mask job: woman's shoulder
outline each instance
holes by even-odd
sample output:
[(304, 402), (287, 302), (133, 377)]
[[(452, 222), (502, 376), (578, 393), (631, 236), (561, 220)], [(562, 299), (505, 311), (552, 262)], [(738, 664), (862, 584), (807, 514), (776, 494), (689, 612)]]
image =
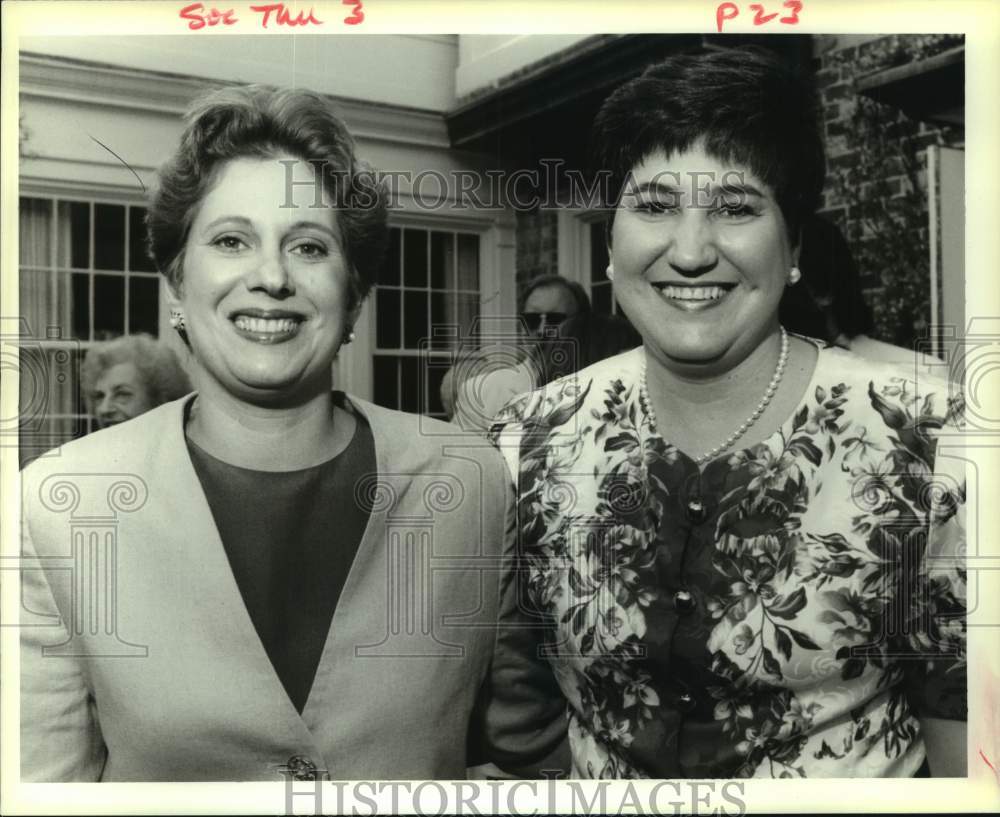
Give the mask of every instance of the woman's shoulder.
[(935, 416), (951, 424), (960, 424), (964, 403), (961, 387), (949, 380), (946, 364), (938, 359), (911, 353), (911, 358), (873, 359), (855, 351), (833, 346), (822, 346), (819, 351), (814, 378), (816, 400), (822, 394), (854, 399), (861, 404), (868, 405), (884, 417), (897, 411), (930, 417)]
[(642, 349), (638, 347), (602, 360), (516, 397), (497, 416), (494, 428), (532, 421), (555, 427), (565, 425), (582, 410), (586, 410), (593, 404), (603, 404), (608, 392), (620, 394), (638, 381), (641, 369)]
[(22, 471), (23, 479), (43, 478), (53, 473), (94, 472), (110, 473), (127, 469), (135, 470), (143, 462), (148, 459), (153, 448), (163, 443), (170, 428), (175, 425), (181, 427), (185, 397), (159, 406), (132, 419), (91, 433), (66, 443), (43, 454), (27, 465)]
[(820, 373), (828, 376), (837, 375), (855, 381), (863, 380), (885, 382), (904, 380), (916, 384), (922, 384), (925, 389), (950, 388), (948, 366), (943, 361), (928, 355), (885, 344), (880, 344), (895, 351), (893, 355), (867, 354), (868, 345), (854, 346), (850, 349), (824, 344), (819, 341), (812, 341), (820, 348), (817, 363)]
[(425, 415), (390, 409), (352, 395), (345, 395), (352, 408), (361, 414), (370, 426), (380, 458), (388, 467), (416, 469), (429, 467), (434, 463), (456, 456), (503, 468), (496, 451), (478, 434), (466, 432), (456, 425)]

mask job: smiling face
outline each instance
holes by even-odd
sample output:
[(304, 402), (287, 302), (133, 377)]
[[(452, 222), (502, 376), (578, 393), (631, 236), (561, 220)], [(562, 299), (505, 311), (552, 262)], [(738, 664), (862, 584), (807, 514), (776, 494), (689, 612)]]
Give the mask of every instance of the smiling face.
[(152, 409), (155, 404), (146, 386), (145, 381), (133, 362), (121, 362), (111, 366), (98, 377), (89, 396), (94, 416), (99, 426), (103, 428), (131, 419)]
[(678, 370), (724, 372), (741, 362), (776, 328), (779, 302), (797, 253), (789, 240), (786, 224), (771, 189), (744, 166), (720, 160), (697, 146), (671, 156), (655, 152), (634, 168), (615, 215), (612, 233), (615, 296), (650, 351), (664, 366)]
[[(348, 274), (334, 209), (314, 207), (315, 191), (311, 185), (297, 184), (287, 191), (285, 168), (277, 157), (265, 159), (248, 158), (229, 161), (219, 169), (215, 183), (201, 203), (185, 246), (181, 290), (171, 298), (184, 314), (185, 328), (194, 357), (199, 364), (202, 391), (214, 384), (244, 402), (263, 405), (291, 404), (331, 388), (331, 366), (351, 316), (347, 314)], [(299, 181), (314, 173), (310, 165), (301, 161), (291, 176)], [(281, 208), (289, 194), (295, 207)]]

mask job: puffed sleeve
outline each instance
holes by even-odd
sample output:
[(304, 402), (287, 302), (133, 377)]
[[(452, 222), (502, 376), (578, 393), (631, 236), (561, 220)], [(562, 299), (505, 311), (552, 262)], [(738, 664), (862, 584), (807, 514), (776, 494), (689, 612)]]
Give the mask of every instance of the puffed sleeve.
[(909, 703), (919, 716), (966, 721), (967, 712), (966, 617), (966, 532), (965, 528), (966, 494), (964, 462), (954, 450), (943, 451), (939, 440), (933, 478), (925, 485), (921, 499), (927, 511), (928, 520), (926, 545), (905, 582), (904, 592), (906, 616), (899, 647), (904, 656), (902, 664)]
[(95, 704), (87, 685), (78, 658), (64, 655), (44, 655), (44, 647), (62, 644), (70, 639), (69, 633), (55, 601), (46, 571), (38, 560), (27, 517), (21, 520), (20, 692), (20, 741), (21, 779), (25, 782), (95, 782), (100, 780), (106, 758), (106, 750), (98, 723)]
[[(523, 777), (542, 777), (569, 770), (567, 734), (566, 702), (549, 664), (540, 653), (546, 630), (545, 620), (528, 604), (527, 575), (519, 551), (515, 507), (512, 500), (508, 505), (506, 554), (502, 574), (498, 626), (493, 658), (482, 692), (476, 727), (478, 740), (473, 752), (478, 762), (492, 762), (505, 771)], [(503, 426), (494, 426), (491, 435), (495, 443), (500, 437), (511, 442), (511, 434), (504, 434)], [(500, 449), (509, 456), (511, 449)]]

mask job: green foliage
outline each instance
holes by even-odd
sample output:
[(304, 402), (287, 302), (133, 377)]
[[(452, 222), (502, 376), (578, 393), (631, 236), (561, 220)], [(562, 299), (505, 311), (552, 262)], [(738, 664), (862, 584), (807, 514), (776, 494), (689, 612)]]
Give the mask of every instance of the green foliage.
[[(856, 94), (845, 123), (843, 147), (852, 160), (832, 172), (836, 195), (847, 207), (847, 232), (862, 279), (880, 288), (877, 297), (868, 297), (873, 313), (876, 337), (901, 346), (912, 346), (914, 339), (925, 334), (930, 313), (929, 265), (930, 261), (926, 166), (926, 147), (929, 141), (947, 142), (951, 134), (937, 130), (936, 135), (920, 134), (920, 124), (896, 109)], [(833, 56), (831, 63), (855, 78), (869, 73), (926, 58), (964, 44), (963, 35), (933, 34), (912, 36), (892, 35)]]
[(882, 297), (870, 299), (877, 337), (897, 345), (911, 346), (914, 339), (925, 332), (930, 311), (929, 272), (929, 245), (925, 164), (924, 152), (918, 148), (918, 124), (894, 109), (859, 96), (847, 124), (846, 147), (853, 155), (853, 163), (835, 172), (835, 189), (848, 208), (848, 235), (862, 279), (876, 281), (881, 285)]

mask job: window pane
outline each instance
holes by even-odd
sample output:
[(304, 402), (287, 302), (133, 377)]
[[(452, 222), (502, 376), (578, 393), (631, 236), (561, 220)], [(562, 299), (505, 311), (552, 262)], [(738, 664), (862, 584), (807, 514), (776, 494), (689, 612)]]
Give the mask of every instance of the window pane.
[(612, 289), (609, 282), (591, 284), (591, 295), (592, 305), (595, 312), (606, 315), (611, 314), (611, 309)]
[(399, 290), (379, 289), (376, 294), (376, 345), (380, 348), (399, 348), (401, 344), (400, 321), (400, 294)]
[(63, 337), (69, 337), (70, 328), (68, 319), (60, 321), (59, 308), (61, 299), (53, 287), (60, 284), (60, 278), (53, 279), (53, 273), (48, 269), (19, 268), (19, 294), (20, 316), (27, 324), (28, 331), (33, 338), (46, 338), (47, 328), (53, 326), (60, 326)]
[(19, 263), (23, 265), (36, 266), (50, 266), (52, 262), (52, 237), (51, 233), (52, 215), (52, 202), (48, 200), (22, 197), (19, 201)]
[(129, 333), (145, 332), (154, 336), (158, 335), (158, 305), (159, 283), (157, 278), (134, 276), (129, 279)]
[(606, 280), (606, 271), (609, 261), (605, 235), (605, 221), (590, 224), (591, 273), (591, 282), (602, 282)]
[(403, 334), (404, 348), (413, 349), (419, 348), (421, 340), (429, 337), (428, 324), (428, 301), (426, 292), (418, 292), (404, 291), (404, 330)]
[(46, 419), (63, 418), (60, 434), (64, 431), (69, 439), (81, 430), (79, 417), (85, 410), (80, 393), (79, 373), (82, 352), (73, 349), (31, 346), (26, 345), (19, 349), (20, 392), (19, 397), (19, 424), (23, 432), (39, 431)]
[(389, 241), (384, 261), (379, 273), (377, 283), (381, 284), (398, 286), (400, 282), (400, 237), (401, 229), (392, 227), (389, 232)]
[(449, 368), (438, 360), (437, 365), (429, 365), (426, 367), (427, 381), (427, 393), (428, 413), (441, 419), (445, 419), (445, 414), (440, 395), (441, 382), (445, 374)]
[(130, 207), (129, 212), (129, 269), (135, 271), (141, 271), (156, 272), (156, 267), (148, 253), (146, 239), (147, 233), (144, 220), (147, 209), (140, 207)]
[(432, 325), (431, 338), (431, 348), (449, 349), (463, 337), (457, 329), (457, 339), (451, 330), (457, 323), (454, 316), (455, 310), (455, 297), (454, 293), (438, 292), (431, 292), (431, 319)]
[(120, 205), (94, 204), (94, 263), (96, 269), (115, 270), (124, 270), (125, 216), (125, 207)]
[(455, 252), (454, 248), (455, 242), (454, 233), (431, 232), (431, 287), (435, 289), (455, 288), (454, 272)]
[(119, 335), (124, 333), (124, 317), (125, 311), (124, 296), (125, 292), (124, 283), (124, 277), (109, 275), (94, 275), (94, 339), (99, 340)]
[(87, 340), (91, 339), (89, 314), (90, 308), (90, 275), (86, 273), (69, 273), (72, 277), (72, 336), (78, 339)]
[(466, 234), (459, 234), (457, 238), (458, 244), (458, 278), (457, 285), (458, 289), (474, 290), (479, 291), (479, 236)]
[(59, 267), (70, 267), (78, 269), (90, 269), (90, 205), (86, 202), (60, 202), (58, 206), (58, 226), (57, 230), (58, 262)]
[(407, 412), (420, 413), (422, 409), (420, 402), (419, 375), (422, 363), (420, 359), (415, 357), (399, 358), (401, 376), (400, 409)]
[(381, 356), (375, 356), (373, 360), (374, 365), (373, 374), (373, 397), (376, 404), (396, 410), (399, 406), (397, 379), (397, 359), (393, 357)]
[(479, 296), (476, 294), (460, 294), (456, 296), (454, 321), (459, 325), (459, 335), (463, 338), (471, 338), (473, 325), (479, 313)]
[(403, 235), (403, 278), (405, 286), (422, 287), (427, 286), (427, 232), (423, 230), (415, 230), (406, 229)]

